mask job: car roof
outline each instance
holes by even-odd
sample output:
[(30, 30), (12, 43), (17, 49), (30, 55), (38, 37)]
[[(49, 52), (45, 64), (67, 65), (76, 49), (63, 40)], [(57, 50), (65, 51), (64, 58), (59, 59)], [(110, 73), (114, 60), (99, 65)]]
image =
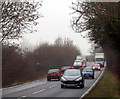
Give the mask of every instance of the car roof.
[(70, 66), (62, 66), (65, 67), (72, 67)]
[(78, 71), (79, 70), (80, 72), (80, 69), (68, 69), (65, 71)]
[(83, 69), (92, 69), (92, 67), (86, 67)]
[(93, 68), (91, 67), (84, 67), (87, 68)]
[(60, 70), (58, 69), (48, 69), (51, 70)]
[(99, 64), (93, 64), (93, 66), (96, 65), (101, 65)]

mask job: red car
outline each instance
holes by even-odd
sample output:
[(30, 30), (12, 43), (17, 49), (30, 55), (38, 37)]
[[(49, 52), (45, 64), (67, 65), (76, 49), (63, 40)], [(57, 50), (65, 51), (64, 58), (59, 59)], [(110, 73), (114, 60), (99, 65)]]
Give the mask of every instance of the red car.
[(60, 80), (61, 76), (60, 70), (58, 69), (50, 69), (48, 72), (47, 77), (47, 81), (51, 81), (51, 79), (56, 79)]
[(94, 64), (92, 68), (94, 70), (101, 70), (100, 64)]
[(86, 60), (83, 60), (83, 62), (82, 66), (85, 67), (86, 67)]

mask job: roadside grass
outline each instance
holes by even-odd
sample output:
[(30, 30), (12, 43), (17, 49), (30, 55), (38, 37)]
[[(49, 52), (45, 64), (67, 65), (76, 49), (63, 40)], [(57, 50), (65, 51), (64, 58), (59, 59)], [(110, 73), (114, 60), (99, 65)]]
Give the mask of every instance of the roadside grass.
[(41, 80), (47, 77), (46, 76), (45, 74), (44, 76), (42, 76), (38, 78), (30, 80), (26, 80), (21, 82), (16, 82), (10, 85), (7, 85), (2, 88), (12, 87), (18, 85), (24, 84), (30, 82), (38, 80)]
[(113, 75), (112, 72), (111, 72), (108, 70), (107, 69), (104, 73), (103, 77), (101, 79), (93, 89), (84, 99), (92, 98), (90, 99), (94, 98), (95, 99), (97, 98), (100, 99), (98, 98), (103, 99), (120, 99), (120, 94), (119, 90), (120, 92), (118, 84), (120, 83), (120, 80), (119, 82), (117, 76)]

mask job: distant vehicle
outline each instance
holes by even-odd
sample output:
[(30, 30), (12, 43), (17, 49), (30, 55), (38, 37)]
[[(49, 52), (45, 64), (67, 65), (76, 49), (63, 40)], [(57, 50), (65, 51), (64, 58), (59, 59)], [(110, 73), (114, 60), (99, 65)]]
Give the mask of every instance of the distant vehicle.
[(92, 70), (101, 70), (100, 64), (94, 64), (92, 68), (94, 69)]
[(91, 67), (92, 69), (93, 65), (94, 64), (87, 64), (86, 67)]
[(63, 74), (65, 70), (73, 68), (70, 66), (65, 66), (61, 68), (61, 73)]
[(85, 67), (82, 71), (83, 76), (86, 78), (92, 77), (93, 80), (94, 78), (94, 69), (93, 71), (92, 67)]
[(76, 58), (76, 60), (82, 60), (82, 59), (81, 55), (77, 55)]
[(67, 70), (66, 70), (61, 78), (61, 88), (68, 87), (76, 87), (83, 88), (84, 86), (84, 78), (81, 71), (78, 69), (69, 69)]
[(82, 66), (82, 60), (75, 60), (73, 66)]
[(96, 64), (100, 64), (101, 67), (104, 67), (105, 60), (104, 57), (104, 53), (95, 53), (95, 62)]
[(82, 61), (82, 66), (85, 67), (86, 67), (86, 61), (85, 57)]
[(83, 67), (86, 67), (86, 58), (85, 57), (81, 55), (77, 55), (76, 57), (76, 61), (81, 61)]
[(81, 71), (84, 67), (83, 68), (82, 63), (83, 65), (82, 60), (75, 60), (73, 66), (75, 69), (80, 69)]
[(61, 76), (60, 70), (58, 69), (50, 69), (48, 72), (47, 77), (47, 81), (51, 81), (51, 79), (56, 79), (60, 80)]

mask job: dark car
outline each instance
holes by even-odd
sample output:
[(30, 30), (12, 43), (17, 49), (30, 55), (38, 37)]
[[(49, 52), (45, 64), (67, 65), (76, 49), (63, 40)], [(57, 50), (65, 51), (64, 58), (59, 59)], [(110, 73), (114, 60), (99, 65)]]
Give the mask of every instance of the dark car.
[(94, 69), (92, 70), (101, 70), (100, 64), (94, 64), (92, 68)]
[(83, 69), (82, 72), (83, 76), (86, 78), (92, 77), (93, 80), (94, 78), (94, 71), (91, 67), (87, 67)]
[(83, 88), (84, 86), (84, 78), (82, 74), (81, 70), (77, 69), (70, 69), (66, 70), (61, 78), (61, 88), (68, 87), (76, 87)]
[(71, 69), (73, 67), (69, 66), (65, 66), (61, 68), (61, 74), (63, 74), (67, 69)]
[(84, 68), (84, 66), (74, 66), (74, 69), (78, 69), (83, 70)]
[(61, 76), (60, 70), (58, 69), (50, 69), (48, 72), (47, 77), (47, 81), (50, 81), (52, 79), (56, 79), (60, 80)]

